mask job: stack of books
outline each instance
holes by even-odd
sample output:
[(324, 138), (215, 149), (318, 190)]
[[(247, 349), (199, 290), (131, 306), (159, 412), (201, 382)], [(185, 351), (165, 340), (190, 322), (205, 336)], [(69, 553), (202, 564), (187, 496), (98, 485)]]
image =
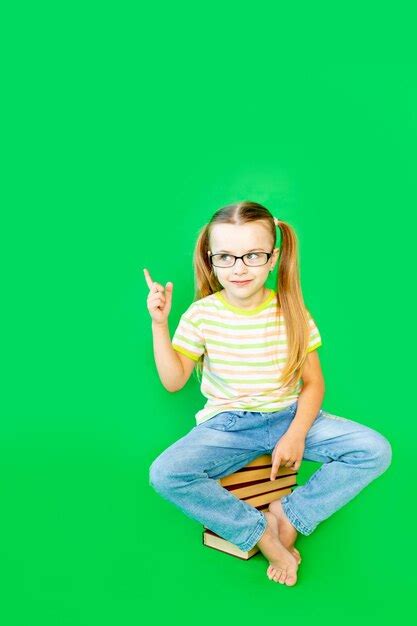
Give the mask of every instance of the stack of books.
[[(272, 456), (267, 454), (259, 457), (232, 474), (218, 479), (219, 483), (240, 499), (245, 501), (258, 510), (268, 509), (269, 503), (280, 498), (292, 492), (294, 487), (297, 486), (296, 477), (299, 471), (284, 467), (280, 467), (274, 481), (270, 480), (272, 464)], [(204, 526), (202, 539), (204, 545), (221, 551), (245, 560), (249, 559), (260, 551), (256, 544), (250, 551), (243, 551), (234, 544), (226, 540)]]

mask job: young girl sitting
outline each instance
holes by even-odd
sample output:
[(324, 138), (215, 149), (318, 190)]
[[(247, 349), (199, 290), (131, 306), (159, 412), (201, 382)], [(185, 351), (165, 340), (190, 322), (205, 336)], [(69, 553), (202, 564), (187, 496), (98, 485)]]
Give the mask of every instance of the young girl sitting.
[[(359, 423), (323, 410), (324, 383), (317, 350), (322, 344), (318, 327), (304, 303), (299, 276), (297, 238), (289, 223), (277, 220), (263, 205), (250, 201), (229, 205), (217, 211), (199, 233), (194, 254), (196, 292), (194, 300), (181, 317), (171, 343), (168, 325), (173, 286), (170, 282), (164, 286), (152, 280), (148, 271), (144, 270), (149, 292), (147, 304), (152, 321), (154, 355), (159, 376), (165, 388), (173, 392), (183, 388), (195, 368), (206, 403), (196, 415), (196, 424), (189, 433), (164, 450), (151, 464), (149, 480), (154, 489), (188, 515), (243, 550), (249, 550), (256, 545), (269, 562), (268, 579), (290, 586), (295, 585), (301, 557), (294, 545), (298, 534), (310, 535), (318, 525), (357, 495), (362, 489), (386, 470), (391, 463), (391, 445), (381, 433)], [(271, 480), (275, 480), (280, 465), (297, 470), (304, 459), (323, 463), (305, 484), (270, 504), (268, 511), (259, 511), (221, 486), (217, 479), (235, 472), (262, 454), (272, 454)], [(265, 282), (279, 261), (276, 290), (265, 288)], [(276, 248), (276, 226), (281, 230), (281, 248)]]

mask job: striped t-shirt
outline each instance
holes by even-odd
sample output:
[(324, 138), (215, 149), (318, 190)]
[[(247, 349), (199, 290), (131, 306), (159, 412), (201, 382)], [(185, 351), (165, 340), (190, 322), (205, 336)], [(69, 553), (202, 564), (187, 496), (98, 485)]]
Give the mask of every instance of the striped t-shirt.
[[(277, 300), (275, 291), (271, 288), (266, 300), (255, 308), (248, 310), (230, 304), (220, 291), (193, 302), (181, 317), (172, 340), (173, 349), (196, 361), (204, 354), (203, 368), (201, 382), (201, 392), (207, 399), (204, 407), (195, 414), (197, 425), (224, 411), (235, 410), (273, 412), (283, 409), (296, 401), (302, 388), (301, 377), (293, 388), (280, 386), (280, 374), (283, 370), (287, 355), (285, 322), (282, 314), (277, 315)], [(308, 348), (309, 352), (322, 345), (320, 333), (308, 310), (310, 333)]]

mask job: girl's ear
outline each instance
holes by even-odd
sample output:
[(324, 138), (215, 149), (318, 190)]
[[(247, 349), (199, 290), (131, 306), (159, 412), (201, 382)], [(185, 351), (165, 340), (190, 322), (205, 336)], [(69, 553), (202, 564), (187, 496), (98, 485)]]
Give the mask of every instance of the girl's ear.
[(280, 248), (274, 248), (273, 255), (271, 258), (271, 259), (273, 266), (270, 270), (272, 272), (274, 268), (278, 258)]

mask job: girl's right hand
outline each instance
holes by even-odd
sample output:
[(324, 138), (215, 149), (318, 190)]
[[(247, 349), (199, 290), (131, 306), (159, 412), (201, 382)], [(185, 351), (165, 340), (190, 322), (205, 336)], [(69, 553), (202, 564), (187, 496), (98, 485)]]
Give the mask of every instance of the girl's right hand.
[(145, 278), (148, 286), (150, 290), (147, 299), (147, 306), (152, 319), (154, 323), (163, 325), (167, 323), (168, 318), (171, 308), (172, 299), (173, 283), (169, 282), (166, 285), (166, 293), (164, 293), (165, 289), (162, 285), (156, 282), (153, 282), (147, 269), (144, 268)]

